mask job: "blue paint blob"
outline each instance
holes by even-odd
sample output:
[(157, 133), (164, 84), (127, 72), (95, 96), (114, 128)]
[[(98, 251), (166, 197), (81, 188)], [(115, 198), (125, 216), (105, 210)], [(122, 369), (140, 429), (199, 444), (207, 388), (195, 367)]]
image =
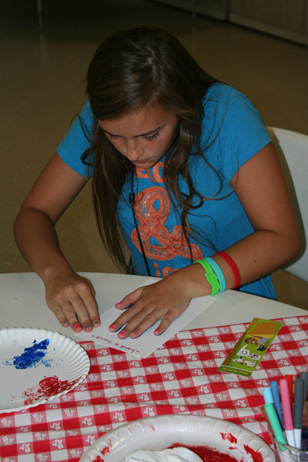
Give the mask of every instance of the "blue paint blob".
[(42, 361), (45, 356), (47, 352), (47, 348), (49, 344), (49, 338), (37, 343), (35, 339), (32, 347), (25, 348), (23, 353), (19, 356), (15, 356), (13, 359), (13, 364), (16, 369), (26, 369), (32, 367), (36, 367), (41, 360), (45, 366), (50, 367), (47, 361)]

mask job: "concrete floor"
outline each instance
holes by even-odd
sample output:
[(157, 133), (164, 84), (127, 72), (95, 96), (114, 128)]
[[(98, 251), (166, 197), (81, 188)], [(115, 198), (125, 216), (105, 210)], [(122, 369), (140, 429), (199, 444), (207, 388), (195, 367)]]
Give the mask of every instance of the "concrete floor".
[[(252, 100), (261, 114), (266, 125), (285, 128), (308, 134), (307, 112), (308, 102), (308, 48), (300, 45), (238, 26), (198, 15), (194, 23), (191, 13), (145, 0), (114, 0), (110, 1), (88, 0), (42, 0), (43, 10), (43, 30), (38, 30), (37, 4), (35, 0), (0, 0), (0, 99), (1, 159), (0, 208), (1, 218), (0, 241), (0, 273), (31, 271), (18, 251), (12, 232), (13, 221), (24, 197), (44, 165), (54, 152), (69, 126), (73, 116), (79, 111), (85, 101), (85, 77), (89, 60), (100, 42), (115, 30), (142, 23), (151, 23), (164, 27), (177, 36), (203, 67), (218, 78), (238, 88)], [(91, 205), (91, 194), (87, 185), (56, 226), (63, 250), (76, 271), (119, 272), (106, 254), (100, 242)], [(274, 280), (279, 300), (308, 309), (308, 285), (280, 270), (274, 273)]]

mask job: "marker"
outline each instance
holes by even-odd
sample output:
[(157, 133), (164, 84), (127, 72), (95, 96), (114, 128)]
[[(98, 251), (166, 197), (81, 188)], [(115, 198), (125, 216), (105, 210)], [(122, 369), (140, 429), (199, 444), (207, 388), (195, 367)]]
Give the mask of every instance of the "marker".
[(293, 376), (291, 375), (285, 375), (284, 377), (288, 382), (289, 394), (290, 404), (292, 408), (293, 400)]
[(263, 392), (265, 403), (270, 403), (268, 402), (274, 403), (274, 401), (271, 390), (270, 388), (265, 388), (263, 391)]
[(270, 383), (270, 387), (274, 403), (275, 407), (280, 423), (283, 431), (284, 429), (283, 419), (282, 412), (280, 398), (279, 390), (277, 381), (271, 381)]
[(300, 375), (300, 380), (304, 380), (304, 402), (306, 399), (307, 390), (308, 380), (308, 373), (306, 372), (301, 372)]
[(295, 447), (295, 442), (293, 424), (291, 408), (289, 393), (289, 387), (287, 379), (281, 379), (279, 383), (280, 385), (281, 396), (284, 421), (285, 432), (288, 443), (290, 446)]
[[(307, 415), (304, 414), (303, 422), (302, 435), (302, 450), (307, 451), (308, 449), (308, 434), (307, 419)], [(304, 410), (305, 408), (305, 403), (308, 390), (308, 373), (306, 372), (301, 372), (300, 375), (300, 380), (304, 380)]]
[[(278, 417), (273, 403), (266, 403), (264, 406), (267, 415), (271, 425), (275, 438), (278, 443), (282, 443), (286, 445), (287, 445), (287, 442), (284, 436)], [(286, 448), (282, 446), (280, 446), (280, 449), (285, 452)]]
[(302, 436), (302, 421), (304, 401), (304, 380), (297, 379), (295, 382), (295, 386), (294, 407), (294, 415), (293, 419), (294, 431), (295, 444), (296, 448), (301, 449), (302, 444), (301, 440)]

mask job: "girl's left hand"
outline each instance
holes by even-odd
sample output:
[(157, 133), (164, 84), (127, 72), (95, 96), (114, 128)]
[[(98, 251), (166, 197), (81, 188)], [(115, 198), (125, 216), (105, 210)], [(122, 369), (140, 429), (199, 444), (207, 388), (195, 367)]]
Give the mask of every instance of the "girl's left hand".
[[(118, 337), (122, 339), (129, 337), (136, 338), (153, 325), (159, 320), (162, 320), (154, 332), (156, 336), (163, 333), (175, 319), (183, 313), (190, 303), (192, 296), (197, 296), (206, 295), (210, 289), (207, 285), (204, 275), (204, 271), (201, 265), (191, 265), (191, 266), (181, 269), (154, 284), (141, 287), (129, 294), (120, 302), (115, 305), (118, 309), (122, 310), (126, 309), (109, 328), (110, 332), (115, 332), (119, 330)], [(195, 291), (190, 283), (190, 276), (194, 276), (196, 282), (196, 273), (198, 273), (201, 285), (200, 294)]]
[(118, 330), (125, 326), (118, 334), (119, 338), (123, 339), (127, 337), (136, 338), (149, 328), (159, 320), (162, 320), (154, 332), (156, 336), (162, 333), (168, 328), (172, 321), (182, 314), (189, 305), (191, 298), (185, 294), (183, 288), (166, 287), (165, 279), (156, 283), (139, 288), (128, 295), (120, 302), (116, 304), (116, 308), (121, 309), (126, 309), (108, 329), (113, 332)]

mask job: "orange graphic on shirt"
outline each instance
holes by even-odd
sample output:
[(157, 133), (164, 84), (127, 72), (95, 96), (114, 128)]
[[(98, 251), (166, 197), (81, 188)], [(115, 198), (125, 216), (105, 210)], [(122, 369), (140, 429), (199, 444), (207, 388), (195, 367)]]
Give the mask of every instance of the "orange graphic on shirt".
[(147, 178), (151, 180), (153, 182), (159, 183), (163, 183), (163, 178), (164, 162), (157, 162), (150, 171), (150, 169), (148, 169), (136, 168), (136, 178)]
[[(137, 194), (135, 205), (135, 209), (136, 217), (139, 223), (138, 229), (145, 253), (146, 257), (161, 261), (170, 260), (178, 256), (186, 258), (190, 260), (190, 252), (181, 225), (175, 225), (171, 233), (165, 225), (165, 223), (170, 211), (170, 200), (166, 190), (158, 186), (153, 186)], [(203, 257), (201, 250), (196, 244), (191, 244), (193, 259), (196, 260)], [(138, 238), (137, 231), (135, 228), (130, 235), (133, 243), (141, 253), (141, 247)], [(151, 238), (155, 239), (160, 244), (151, 244)]]

